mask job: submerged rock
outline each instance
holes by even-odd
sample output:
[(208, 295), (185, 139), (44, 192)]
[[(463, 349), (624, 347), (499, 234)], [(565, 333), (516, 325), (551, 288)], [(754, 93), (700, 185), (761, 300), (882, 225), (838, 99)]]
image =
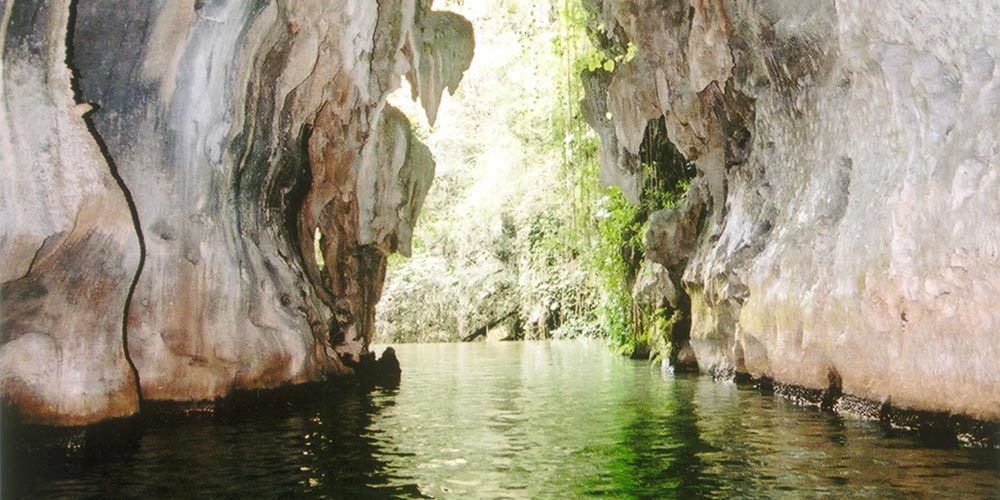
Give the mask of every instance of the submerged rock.
[[(434, 172), (430, 152), (411, 134), (407, 119), (384, 103), (404, 74), (418, 87), (432, 117), (444, 88), (454, 89), (472, 58), (472, 25), (455, 15), (433, 12), (423, 0), (255, 2), (236, 1), (143, 3), (124, 8), (112, 1), (11, 0), (1, 9), (0, 165), (5, 179), (0, 253), (3, 257), (2, 373), (4, 401), (28, 421), (75, 425), (136, 412), (139, 394), (150, 400), (188, 401), (214, 399), (239, 389), (267, 388), (349, 373), (367, 350), (388, 253), (408, 250), (412, 228)], [(87, 129), (84, 103), (94, 103)]]
[(375, 353), (369, 351), (363, 355), (360, 362), (354, 368), (358, 377), (362, 383), (389, 388), (397, 387), (400, 382), (402, 370), (400, 364), (392, 347), (387, 347), (384, 351), (381, 357), (376, 360)]
[(649, 244), (654, 259), (667, 267), (682, 263), (683, 285), (692, 302), (691, 346), (703, 371), (734, 371), (815, 390), (829, 390), (832, 372), (842, 393), (919, 410), (952, 412), (990, 420), (1000, 420), (1000, 196), (1000, 78), (994, 65), (1000, 46), (994, 32), (1000, 13), (983, 2), (963, 1), (945, 5), (924, 1), (859, 2), (602, 0), (593, 3), (607, 33), (622, 34), (638, 48), (636, 58), (615, 69), (605, 97), (615, 132), (611, 145), (636, 153), (649, 119), (662, 116), (672, 143), (699, 168), (692, 188), (704, 189), (706, 217), (694, 236), (670, 219), (658, 233), (654, 217)]

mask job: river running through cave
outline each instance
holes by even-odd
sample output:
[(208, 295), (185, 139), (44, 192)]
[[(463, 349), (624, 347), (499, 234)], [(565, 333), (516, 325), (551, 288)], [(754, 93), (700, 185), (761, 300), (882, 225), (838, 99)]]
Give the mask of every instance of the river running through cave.
[(818, 494), (878, 496), (996, 496), (1000, 490), (1000, 457), (996, 450), (928, 446), (907, 433), (887, 433), (875, 423), (801, 407), (755, 390), (702, 377), (665, 375), (645, 362), (622, 359), (597, 342), (545, 342), (404, 345), (396, 347), (404, 372), (398, 390), (320, 390), (306, 402), (250, 406), (239, 411), (146, 420), (134, 445), (127, 450), (98, 454), (69, 451), (60, 466), (30, 466), (29, 460), (13, 471), (18, 496), (41, 497), (287, 497), (339, 498), (359, 496), (535, 498), (598, 496), (621, 497), (724, 496), (813, 496)]

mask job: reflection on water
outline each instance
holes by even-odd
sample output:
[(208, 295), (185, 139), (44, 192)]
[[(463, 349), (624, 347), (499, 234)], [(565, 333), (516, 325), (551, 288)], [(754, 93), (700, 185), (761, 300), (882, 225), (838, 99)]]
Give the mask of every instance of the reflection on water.
[(1000, 458), (995, 450), (926, 448), (909, 436), (887, 437), (876, 424), (797, 407), (749, 389), (700, 378), (666, 378), (646, 363), (618, 358), (596, 342), (406, 345), (396, 349), (405, 372), (397, 390), (326, 389), (304, 402), (258, 406), (234, 412), (145, 423), (136, 445), (124, 451), (67, 457), (4, 465), (5, 492), (37, 497), (170, 497), (198, 495), (205, 497), (284, 497), (431, 496), (533, 498), (596, 496), (625, 497), (704, 496), (811, 496), (824, 493), (876, 496), (945, 495), (1000, 495)]

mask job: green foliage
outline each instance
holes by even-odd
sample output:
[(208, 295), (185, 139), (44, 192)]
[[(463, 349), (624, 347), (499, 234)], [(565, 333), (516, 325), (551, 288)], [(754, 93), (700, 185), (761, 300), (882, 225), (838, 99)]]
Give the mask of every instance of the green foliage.
[[(531, 0), (483, 0), (480, 4), (448, 2), (439, 7), (474, 13), (478, 55), (455, 95), (444, 100), (436, 127), (414, 126), (430, 146), (438, 163), (436, 176), (414, 232), (413, 260), (390, 262), (385, 292), (378, 313), (377, 335), (380, 341), (458, 338), (514, 306), (526, 337), (598, 335), (596, 312), (598, 293), (590, 273), (579, 257), (588, 253), (594, 230), (592, 204), (597, 195), (597, 137), (581, 120), (577, 103), (583, 91), (574, 67), (576, 55), (590, 49), (585, 32), (571, 23), (584, 23), (585, 16), (576, 0), (543, 5)], [(407, 114), (415, 122), (421, 118), (418, 110)], [(446, 295), (452, 307), (439, 307)]]
[(505, 264), (509, 264), (516, 254), (516, 223), (513, 217), (510, 213), (505, 212), (501, 214), (501, 231), (499, 236), (493, 240), (493, 248), (495, 257), (501, 262)]
[(636, 333), (639, 329), (636, 307), (631, 297), (631, 278), (634, 274), (635, 264), (645, 252), (644, 227), (639, 208), (628, 201), (618, 188), (611, 187), (600, 201), (596, 213), (598, 237), (594, 241), (587, 261), (594, 274), (602, 293), (598, 316), (611, 344), (623, 354), (631, 355), (636, 350), (639, 337)]
[[(475, 22), (479, 55), (452, 99), (461, 105), (450, 109), (445, 101), (434, 130), (413, 117), (415, 133), (429, 143), (438, 162), (437, 174), (414, 234), (414, 260), (391, 259), (386, 290), (380, 310), (379, 340), (454, 340), (513, 308), (525, 338), (603, 336), (622, 354), (650, 353), (654, 358), (666, 355), (675, 314), (664, 309), (644, 310), (632, 300), (631, 289), (645, 252), (646, 221), (652, 211), (676, 206), (686, 190), (692, 168), (671, 149), (661, 128), (652, 128), (641, 152), (644, 183), (640, 205), (631, 204), (617, 188), (602, 188), (599, 181), (599, 137), (582, 120), (579, 101), (584, 97), (580, 71), (601, 68), (611, 72), (633, 59), (638, 49), (595, 24), (580, 0), (554, 0), (543, 5), (531, 0), (487, 0)], [(451, 1), (442, 6), (462, 11), (464, 3)]]
[(611, 71), (633, 59), (638, 49), (630, 42), (617, 44), (603, 26), (596, 25), (579, 1), (564, 1), (560, 8), (560, 37), (554, 42), (563, 62), (565, 74), (564, 96), (568, 105), (555, 111), (553, 140), (562, 140), (563, 161), (560, 173), (564, 183), (564, 196), (571, 201), (572, 210), (562, 240), (578, 256), (587, 276), (588, 288), (595, 291), (590, 318), (592, 328), (602, 332), (614, 349), (630, 356), (638, 352), (663, 352), (665, 339), (670, 339), (664, 311), (642, 311), (632, 300), (631, 288), (645, 252), (645, 222), (652, 211), (676, 205), (687, 185), (662, 190), (660, 177), (669, 177), (676, 168), (666, 172), (658, 155), (645, 151), (644, 178), (650, 179), (639, 206), (631, 204), (617, 188), (601, 188), (599, 181), (599, 138), (582, 122), (578, 102), (583, 94), (579, 75), (583, 69), (592, 71), (598, 68)]
[(645, 162), (641, 165), (646, 182), (639, 205), (630, 204), (617, 188), (611, 188), (597, 208), (597, 239), (591, 249), (590, 266), (594, 271), (604, 298), (599, 310), (599, 317), (612, 346), (623, 354), (632, 356), (642, 354), (655, 361), (668, 357), (670, 352), (670, 334), (673, 326), (680, 318), (680, 312), (658, 308), (647, 311), (632, 300), (631, 288), (645, 254), (648, 215), (655, 211), (677, 207), (690, 186), (690, 177), (670, 177), (674, 184), (666, 188), (659, 178), (662, 174), (662, 164)]
[(637, 341), (637, 344), (647, 346), (649, 353), (650, 360), (654, 362), (661, 361), (669, 358), (671, 347), (671, 333), (675, 324), (681, 320), (682, 312), (678, 310), (671, 311), (661, 307), (650, 312), (644, 316), (644, 324), (642, 330), (642, 334)]
[(624, 355), (649, 354), (654, 358), (669, 355), (670, 330), (677, 319), (672, 311), (660, 310), (647, 311), (634, 304), (630, 290), (645, 253), (646, 220), (651, 212), (677, 206), (687, 189), (695, 170), (667, 139), (664, 125), (655, 120), (648, 129), (640, 154), (644, 186), (639, 206), (631, 204), (617, 188), (599, 188), (598, 140), (592, 131), (582, 123), (577, 103), (582, 94), (582, 83), (578, 77), (581, 71), (602, 68), (610, 72), (634, 59), (638, 50), (632, 42), (619, 40), (602, 25), (597, 24), (579, 1), (564, 1), (560, 9), (561, 35), (555, 44), (564, 62), (566, 74), (565, 92), (570, 103), (553, 122), (557, 131), (554, 136), (563, 138), (564, 161), (561, 173), (571, 195), (573, 211), (565, 240), (573, 246), (588, 274), (589, 287), (597, 291), (593, 318), (613, 347)]
[[(647, 183), (643, 190), (642, 198), (644, 206), (651, 212), (663, 209), (672, 208), (678, 205), (690, 186), (690, 179), (686, 178), (678, 179), (674, 186), (670, 189), (659, 189), (653, 184)], [(643, 163), (643, 171), (647, 172), (653, 169), (649, 164)]]

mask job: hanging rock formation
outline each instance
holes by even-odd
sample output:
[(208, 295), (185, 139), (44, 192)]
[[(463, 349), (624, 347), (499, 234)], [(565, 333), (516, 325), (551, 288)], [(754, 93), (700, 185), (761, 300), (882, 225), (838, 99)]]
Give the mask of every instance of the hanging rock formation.
[(0, 170), (3, 176), (2, 254), (2, 377), (4, 404), (29, 423), (80, 424), (136, 413), (139, 400), (208, 401), (236, 390), (274, 387), (353, 372), (367, 352), (387, 256), (394, 251), (408, 252), (413, 226), (435, 170), (430, 152), (412, 135), (406, 118), (384, 102), (406, 74), (433, 118), (443, 90), (456, 88), (473, 55), (472, 25), (459, 16), (430, 10), (427, 0), (180, 1), (139, 3), (124, 9), (115, 1), (0, 0)]
[[(995, 32), (1000, 12), (985, 2), (884, 1), (594, 0), (588, 3), (607, 38), (637, 46), (637, 57), (615, 69), (603, 98), (615, 133), (606, 147), (637, 154), (647, 123), (662, 116), (672, 143), (699, 168), (693, 194), (679, 209), (652, 217), (649, 238), (652, 258), (668, 268), (692, 300), (691, 346), (703, 371), (740, 373), (817, 390), (832, 388), (850, 395), (907, 409), (950, 412), (988, 420), (1000, 420), (1000, 78), (995, 66), (1000, 44)], [(621, 153), (605, 156), (605, 171), (621, 170)], [(700, 217), (691, 218), (693, 205), (704, 205)]]

